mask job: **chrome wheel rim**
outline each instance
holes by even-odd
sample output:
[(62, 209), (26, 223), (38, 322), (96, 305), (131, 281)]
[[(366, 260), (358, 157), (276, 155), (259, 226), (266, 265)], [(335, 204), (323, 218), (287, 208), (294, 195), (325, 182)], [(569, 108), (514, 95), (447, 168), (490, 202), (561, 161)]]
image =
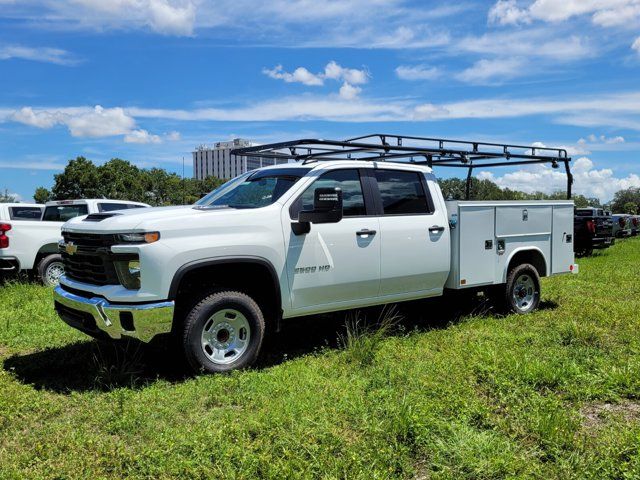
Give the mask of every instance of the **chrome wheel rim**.
[(205, 322), (201, 336), (201, 343), (203, 351), (209, 360), (214, 363), (223, 365), (231, 363), (241, 358), (248, 348), (251, 334), (249, 322), (243, 313), (234, 309), (224, 309), (216, 312)]
[(533, 307), (536, 294), (536, 289), (534, 280), (532, 276), (528, 274), (523, 274), (518, 276), (515, 282), (513, 292), (513, 300), (518, 310), (523, 311), (529, 310)]
[(57, 285), (61, 276), (64, 275), (64, 267), (63, 263), (59, 262), (54, 262), (47, 267), (45, 274), (45, 280), (48, 285)]

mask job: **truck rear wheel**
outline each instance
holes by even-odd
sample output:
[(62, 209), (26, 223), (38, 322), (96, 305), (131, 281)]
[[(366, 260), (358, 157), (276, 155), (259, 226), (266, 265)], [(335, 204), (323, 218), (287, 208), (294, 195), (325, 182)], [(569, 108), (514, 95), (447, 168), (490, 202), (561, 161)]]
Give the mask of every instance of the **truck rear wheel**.
[(213, 373), (245, 368), (253, 364), (257, 358), (265, 335), (265, 321), (259, 306), (252, 298), (242, 292), (221, 290), (210, 294), (197, 303), (188, 314), (184, 323), (183, 338), (183, 347), (187, 361), (195, 370)]
[(507, 308), (511, 313), (524, 314), (536, 310), (539, 305), (540, 299), (540, 278), (536, 268), (529, 264), (521, 264), (509, 272), (504, 292), (504, 301)]
[(38, 264), (37, 269), (40, 280), (46, 286), (54, 286), (58, 284), (60, 278), (64, 273), (64, 266), (61, 255), (57, 254), (51, 254), (43, 258)]

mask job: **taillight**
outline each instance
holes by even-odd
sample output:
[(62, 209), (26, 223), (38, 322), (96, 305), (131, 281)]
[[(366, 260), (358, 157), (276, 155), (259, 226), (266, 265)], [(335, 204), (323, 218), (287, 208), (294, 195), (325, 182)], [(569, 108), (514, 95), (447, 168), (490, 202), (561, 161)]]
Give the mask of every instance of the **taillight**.
[(595, 222), (592, 220), (588, 220), (586, 223), (587, 228), (590, 233), (594, 234), (596, 233), (596, 229)]
[(621, 228), (623, 228), (627, 225), (626, 224), (625, 218), (621, 217), (620, 217), (618, 221), (619, 224)]
[(12, 229), (12, 225), (5, 223), (0, 223), (0, 248), (8, 248), (9, 246), (9, 237), (5, 233)]

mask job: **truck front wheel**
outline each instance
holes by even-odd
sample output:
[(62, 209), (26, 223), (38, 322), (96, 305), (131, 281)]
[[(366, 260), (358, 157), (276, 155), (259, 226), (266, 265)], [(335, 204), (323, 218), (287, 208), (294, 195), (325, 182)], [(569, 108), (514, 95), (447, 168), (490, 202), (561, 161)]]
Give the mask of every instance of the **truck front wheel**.
[(58, 284), (60, 278), (64, 273), (64, 266), (61, 255), (57, 254), (51, 254), (43, 258), (38, 264), (37, 269), (39, 277), (45, 286), (54, 286)]
[(195, 370), (213, 373), (245, 368), (253, 364), (258, 357), (265, 333), (265, 321), (261, 310), (257, 303), (249, 296), (238, 291), (219, 290), (207, 296), (194, 306), (185, 319), (183, 334), (183, 347), (188, 362)]
[(529, 264), (521, 264), (510, 271), (507, 280), (506, 287), (504, 291), (504, 300), (508, 310), (513, 313), (522, 314), (528, 313), (537, 309), (540, 301), (540, 278), (536, 268)]

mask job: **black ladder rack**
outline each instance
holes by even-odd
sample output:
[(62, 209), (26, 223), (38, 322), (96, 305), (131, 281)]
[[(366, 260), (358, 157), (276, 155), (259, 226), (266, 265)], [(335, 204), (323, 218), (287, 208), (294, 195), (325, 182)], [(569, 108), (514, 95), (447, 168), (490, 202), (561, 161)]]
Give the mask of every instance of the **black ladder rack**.
[(567, 177), (567, 198), (571, 199), (573, 179), (569, 164), (571, 160), (565, 149), (457, 140), (389, 134), (372, 134), (345, 140), (303, 139), (233, 149), (231, 153), (238, 156), (254, 156), (274, 159), (298, 161), (305, 163), (321, 161), (340, 161), (348, 160), (396, 162), (467, 169), (466, 198), (469, 199), (473, 169), (548, 163), (554, 168), (558, 168), (560, 163), (564, 164)]

